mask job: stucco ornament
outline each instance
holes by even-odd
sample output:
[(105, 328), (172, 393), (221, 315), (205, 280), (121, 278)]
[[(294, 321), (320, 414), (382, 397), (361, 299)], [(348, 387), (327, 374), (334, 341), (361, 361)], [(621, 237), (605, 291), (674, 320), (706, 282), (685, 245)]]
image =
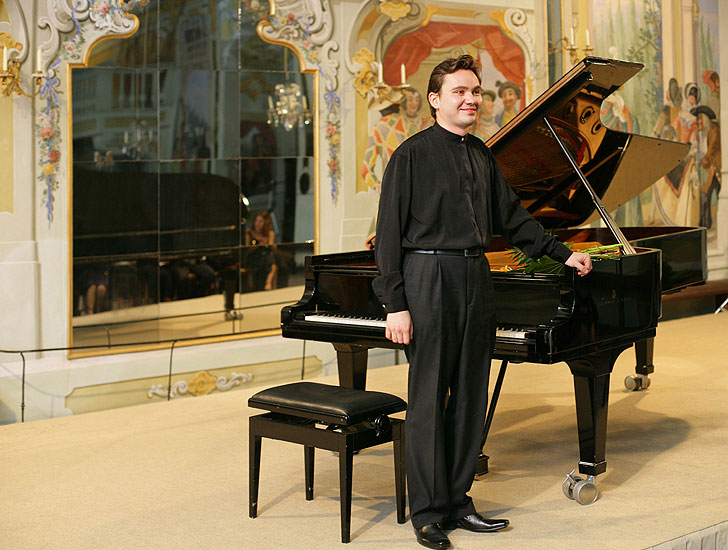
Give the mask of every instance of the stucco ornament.
[(354, 81), (354, 86), (356, 90), (362, 97), (366, 98), (370, 90), (376, 82), (377, 78), (374, 67), (375, 57), (373, 53), (367, 47), (363, 47), (354, 54), (353, 60), (357, 65), (358, 69)]
[(379, 4), (379, 8), (381, 12), (389, 17), (392, 21), (396, 21), (407, 16), (410, 12), (412, 8), (408, 2), (400, 1), (384, 1)]
[(271, 2), (274, 7), (274, 13), (260, 22), (258, 26), (258, 34), (267, 42), (288, 46), (300, 53), (299, 58), (303, 65), (302, 70), (315, 70), (320, 76), (323, 103), (319, 101), (319, 112), (324, 116), (328, 158), (327, 163), (331, 198), (334, 203), (337, 199), (341, 175), (339, 158), (340, 154), (340, 118), (341, 102), (338, 93), (338, 71), (339, 63), (332, 54), (339, 49), (338, 43), (331, 39), (333, 32), (333, 19), (330, 0), (281, 0)]
[[(187, 394), (195, 396), (206, 395), (216, 390), (221, 392), (229, 390), (239, 385), (252, 381), (254, 377), (251, 373), (240, 373), (232, 372), (229, 379), (223, 375), (216, 377), (205, 371), (197, 372), (190, 381), (178, 381), (169, 388), (169, 397), (173, 398)], [(168, 394), (167, 388), (162, 384), (154, 384), (147, 392), (147, 398), (159, 397), (166, 398)]]

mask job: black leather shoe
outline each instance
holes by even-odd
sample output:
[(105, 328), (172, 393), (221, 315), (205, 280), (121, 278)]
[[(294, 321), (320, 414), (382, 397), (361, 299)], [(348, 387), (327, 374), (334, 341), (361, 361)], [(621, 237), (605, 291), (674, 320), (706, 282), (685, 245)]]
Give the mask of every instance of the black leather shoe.
[(459, 528), (474, 532), (492, 532), (500, 530), (508, 526), (509, 525), (509, 521), (505, 519), (486, 519), (476, 512), (456, 520), (449, 520), (445, 522), (444, 527), (446, 529), (454, 529)]
[(433, 549), (446, 549), (451, 547), (449, 538), (444, 533), (438, 523), (432, 523), (419, 528), (414, 528), (418, 542), (425, 547)]

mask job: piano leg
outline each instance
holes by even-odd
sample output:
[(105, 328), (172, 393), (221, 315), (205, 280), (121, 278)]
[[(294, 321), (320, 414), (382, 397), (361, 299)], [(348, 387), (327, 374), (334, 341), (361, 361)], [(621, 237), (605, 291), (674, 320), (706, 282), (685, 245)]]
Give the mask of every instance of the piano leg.
[(480, 445), (481, 451), (477, 460), (476, 473), (476, 477), (484, 475), (488, 473), (488, 464), (489, 456), (484, 453), (484, 448), (497, 404), (502, 386), (508, 362), (507, 360), (502, 360), (496, 382), (490, 402), (490, 404), (483, 430)]
[(575, 395), (580, 452), (579, 473), (595, 476), (603, 473), (606, 469), (605, 455), (609, 390), (609, 379), (616, 359), (627, 347), (620, 347), (566, 361), (574, 377)]
[(654, 346), (654, 338), (650, 338), (642, 341), (635, 342), (635, 349), (636, 365), (635, 370), (636, 374), (633, 376), (627, 376), (624, 381), (625, 387), (631, 391), (637, 391), (648, 388), (651, 382), (649, 376), (654, 370), (653, 360)]
[(366, 380), (368, 351), (367, 347), (354, 344), (334, 343), (333, 345), (337, 353), (337, 360), (340, 386), (344, 387), (364, 390), (366, 386)]

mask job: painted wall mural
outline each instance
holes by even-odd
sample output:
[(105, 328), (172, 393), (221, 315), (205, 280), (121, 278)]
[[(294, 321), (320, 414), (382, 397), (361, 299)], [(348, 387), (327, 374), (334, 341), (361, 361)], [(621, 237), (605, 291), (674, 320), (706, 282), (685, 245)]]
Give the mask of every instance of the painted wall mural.
[(602, 120), (608, 127), (691, 144), (690, 151), (683, 163), (658, 181), (649, 189), (619, 209), (615, 217), (620, 225), (702, 225), (708, 228), (708, 247), (715, 241), (717, 200), (721, 186), (720, 175), (719, 92), (720, 88), (719, 57), (718, 0), (694, 0), (690, 2), (675, 0), (591, 0), (589, 17), (596, 46), (596, 55), (640, 62), (646, 67), (631, 81), (604, 102), (602, 108)]
[[(356, 92), (356, 192), (378, 194), (383, 173), (391, 154), (407, 138), (434, 123), (426, 97), (429, 76), (433, 68), (444, 59), (468, 53), (479, 59), (482, 65), (483, 104), (474, 133), (483, 140), (488, 139), (521, 111), (546, 84), (545, 55), (536, 56), (533, 13), (518, 9), (502, 9), (484, 5), (477, 7), (438, 2), (422, 5), (416, 2), (405, 4), (408, 9), (395, 12), (385, 9), (389, 1), (378, 6), (367, 5), (359, 12), (349, 42)], [(371, 220), (370, 235), (374, 232), (375, 220)]]

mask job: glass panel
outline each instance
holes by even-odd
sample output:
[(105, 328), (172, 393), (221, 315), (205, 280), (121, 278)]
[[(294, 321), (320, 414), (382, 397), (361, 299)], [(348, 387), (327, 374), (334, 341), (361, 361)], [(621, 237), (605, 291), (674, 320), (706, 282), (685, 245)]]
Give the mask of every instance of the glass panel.
[(261, 73), (240, 72), (240, 124), (241, 152), (244, 157), (285, 156), (313, 156), (313, 124), (305, 124), (304, 117), (294, 120), (292, 128), (286, 130), (282, 118), (277, 126), (270, 112), (278, 100), (274, 90), (277, 84), (285, 85), (292, 83), (298, 85), (301, 95), (296, 100), (301, 107), (312, 105), (313, 75), (309, 74), (277, 72)]
[(75, 161), (90, 161), (110, 169), (115, 162), (157, 158), (157, 70), (147, 70), (98, 68), (77, 68), (72, 70), (73, 86), (73, 152)]
[(287, 59), (287, 48), (277, 45), (270, 44), (262, 40), (257, 34), (256, 28), (258, 23), (268, 14), (269, 8), (268, 1), (262, 1), (241, 2), (240, 47), (240, 69), (252, 69), (260, 71), (273, 70), (282, 70), (286, 67)]
[(159, 14), (159, 64), (161, 68), (218, 69), (236, 70), (238, 66), (239, 44), (239, 32), (237, 20), (237, 2), (233, 0), (219, 0), (215, 2), (162, 2)]
[(313, 254), (313, 124), (303, 124), (308, 117), (275, 123), (269, 109), (277, 84), (297, 84), (301, 94), (293, 92), (300, 106), (313, 107), (313, 74), (300, 75), (296, 56), (285, 47), (263, 43), (255, 33), (255, 25), (268, 12), (268, 2), (217, 1), (206, 6), (150, 1), (139, 13), (140, 29), (131, 39), (102, 41), (92, 52), (92, 67), (72, 69), (73, 131), (73, 346), (110, 346), (252, 332), (279, 327), (281, 307), (301, 298), (305, 254)]
[(239, 156), (237, 145), (238, 130), (235, 117), (230, 114), (238, 112), (237, 72), (169, 69), (161, 72), (160, 81), (160, 159), (234, 158)]

